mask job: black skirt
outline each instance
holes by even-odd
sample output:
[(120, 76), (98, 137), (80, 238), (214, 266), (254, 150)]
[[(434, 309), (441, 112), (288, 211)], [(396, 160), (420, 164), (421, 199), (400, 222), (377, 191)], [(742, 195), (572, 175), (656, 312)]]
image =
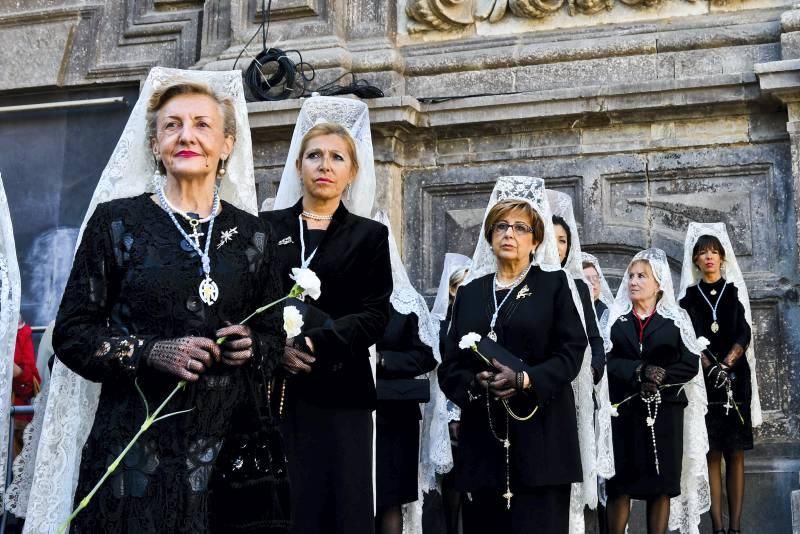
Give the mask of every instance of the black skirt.
[(419, 422), (410, 418), (406, 420), (379, 422), (377, 426), (376, 447), (376, 470), (377, 508), (406, 504), (418, 500)]
[(733, 369), (730, 373), (734, 403), (728, 404), (726, 391), (723, 387), (717, 390), (707, 378), (706, 385), (708, 400), (708, 411), (705, 418), (708, 434), (710, 451), (718, 451), (749, 450), (753, 448), (753, 434), (751, 416), (751, 383), (750, 370), (744, 356)]
[(683, 403), (665, 402), (660, 404), (654, 427), (659, 468), (657, 473), (651, 432), (646, 423), (647, 410), (641, 399), (635, 398), (619, 407), (619, 416), (612, 419), (612, 427), (616, 475), (607, 482), (607, 491), (609, 496), (627, 495), (635, 499), (647, 499), (663, 495), (674, 497), (680, 494), (680, 487), (683, 447), (683, 413), (684, 407)]

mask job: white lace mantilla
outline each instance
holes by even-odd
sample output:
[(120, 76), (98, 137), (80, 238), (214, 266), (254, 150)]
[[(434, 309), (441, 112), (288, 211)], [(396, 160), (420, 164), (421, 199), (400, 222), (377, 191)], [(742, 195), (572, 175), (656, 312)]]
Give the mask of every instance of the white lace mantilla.
[(305, 134), (314, 126), (321, 123), (333, 123), (345, 127), (355, 142), (359, 169), (351, 186), (346, 190), (342, 200), (350, 212), (365, 217), (371, 217), (376, 185), (373, 150), (368, 109), (367, 105), (360, 100), (338, 97), (313, 96), (304, 101), (297, 120), (283, 172), (274, 203), (273, 209), (283, 209), (294, 205), (301, 197), (303, 193), (302, 182), (295, 163), (300, 157), (300, 145)]
[[(683, 534), (699, 534), (700, 516), (710, 509), (710, 496), (706, 458), (708, 450), (708, 441), (705, 419), (707, 400), (702, 371), (698, 362), (698, 373), (685, 388), (688, 404), (684, 411), (684, 438), (680, 496), (671, 499), (669, 525), (670, 530), (678, 530)], [(662, 249), (652, 248), (638, 252), (631, 261), (647, 260), (663, 293), (655, 309), (663, 317), (672, 321), (678, 328), (683, 342), (689, 351), (699, 355), (705, 346), (697, 341), (689, 315), (676, 304), (672, 277), (666, 255)], [(610, 311), (605, 336), (610, 336), (610, 330), (618, 318), (629, 313), (633, 309), (627, 284), (629, 263)]]
[[(55, 531), (71, 512), (79, 471), (81, 451), (92, 427), (100, 393), (100, 385), (81, 378), (56, 359), (46, 395), (36, 405), (40, 407), (46, 400), (46, 410), (39, 409), (25, 434), (27, 438), (23, 451), (14, 467), (17, 477), (9, 491), (10, 510), (19, 517), (26, 517), (24, 533), (39, 533)], [(76, 251), (82, 237), (86, 224), (99, 203), (153, 191), (155, 165), (146, 134), (146, 109), (148, 101), (155, 89), (178, 80), (190, 80), (208, 84), (218, 95), (232, 98), (236, 116), (236, 141), (228, 161), (227, 172), (219, 184), (220, 197), (240, 209), (253, 214), (257, 213), (251, 137), (240, 71), (222, 72), (192, 71), (155, 67), (150, 71), (124, 130), (98, 183), (81, 227)]]
[(20, 307), (21, 287), (20, 274), (17, 261), (13, 231), (8, 203), (1, 177), (0, 178), (0, 512), (6, 504), (5, 485), (7, 449), (9, 442), (9, 423), (13, 374), (13, 366), (17, 329)]
[(737, 288), (738, 298), (744, 309), (746, 320), (751, 329), (751, 340), (746, 352), (747, 361), (751, 371), (751, 418), (753, 427), (760, 426), (763, 421), (757, 377), (756, 368), (755, 345), (751, 306), (748, 292), (741, 269), (736, 258), (731, 242), (724, 223), (703, 223), (691, 222), (688, 227), (684, 245), (684, 254), (682, 266), (680, 290), (677, 298), (678, 302), (685, 296), (688, 287), (698, 284), (702, 277), (700, 271), (692, 260), (692, 251), (699, 238), (704, 235), (708, 235), (716, 237), (722, 245), (725, 253), (725, 260), (722, 265), (722, 275), (728, 283), (732, 283)]

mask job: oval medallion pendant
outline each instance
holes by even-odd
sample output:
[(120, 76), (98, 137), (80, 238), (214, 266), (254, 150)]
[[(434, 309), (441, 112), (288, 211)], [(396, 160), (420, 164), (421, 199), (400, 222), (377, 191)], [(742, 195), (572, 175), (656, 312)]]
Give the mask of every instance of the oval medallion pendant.
[(716, 334), (719, 330), (719, 325), (715, 320), (711, 325), (711, 331)]
[(211, 306), (217, 301), (219, 294), (219, 289), (216, 283), (208, 276), (206, 276), (199, 286), (199, 295), (202, 301), (207, 305)]
[(497, 336), (494, 330), (490, 330), (490, 331), (487, 335), (487, 337), (496, 342), (497, 340)]

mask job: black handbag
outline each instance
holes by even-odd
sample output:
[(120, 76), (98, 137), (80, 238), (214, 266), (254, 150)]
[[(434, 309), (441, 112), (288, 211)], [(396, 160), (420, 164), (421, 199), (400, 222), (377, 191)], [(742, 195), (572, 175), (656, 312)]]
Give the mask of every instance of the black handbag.
[(376, 384), (377, 401), (405, 401), (421, 403), (426, 403), (430, 401), (430, 381), (426, 378), (417, 378), (413, 379), (377, 379)]
[(519, 358), (499, 344), (485, 336), (477, 343), (477, 347), (480, 354), (476, 355), (482, 362), (486, 366), (487, 370), (494, 371), (496, 370), (491, 363), (493, 358), (503, 365), (512, 369), (513, 371), (518, 372), (525, 370), (525, 363)]

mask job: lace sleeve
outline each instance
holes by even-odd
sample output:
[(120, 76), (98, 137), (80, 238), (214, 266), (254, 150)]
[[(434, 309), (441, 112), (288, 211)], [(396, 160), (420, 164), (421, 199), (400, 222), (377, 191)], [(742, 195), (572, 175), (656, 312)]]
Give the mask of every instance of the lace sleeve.
[[(267, 377), (271, 376), (273, 371), (278, 364), (282, 355), (286, 337), (282, 322), (282, 311), (284, 306), (276, 305), (254, 319), (251, 326), (253, 330), (256, 343), (256, 364)], [(282, 276), (279, 271), (279, 265), (277, 261), (277, 245), (270, 229), (267, 225), (262, 264), (260, 270), (259, 285), (262, 289), (258, 305), (262, 306), (275, 301), (283, 297), (281, 283)]]
[(113, 381), (118, 379), (131, 380), (135, 378), (140, 358), (153, 338), (127, 335), (114, 336), (109, 325), (110, 298), (115, 289), (113, 270), (113, 252), (110, 234), (110, 210), (107, 204), (98, 206), (88, 223), (80, 246), (76, 254), (71, 273), (63, 295), (56, 321), (53, 338), (53, 347), (60, 360), (72, 370), (86, 379), (97, 382)]

